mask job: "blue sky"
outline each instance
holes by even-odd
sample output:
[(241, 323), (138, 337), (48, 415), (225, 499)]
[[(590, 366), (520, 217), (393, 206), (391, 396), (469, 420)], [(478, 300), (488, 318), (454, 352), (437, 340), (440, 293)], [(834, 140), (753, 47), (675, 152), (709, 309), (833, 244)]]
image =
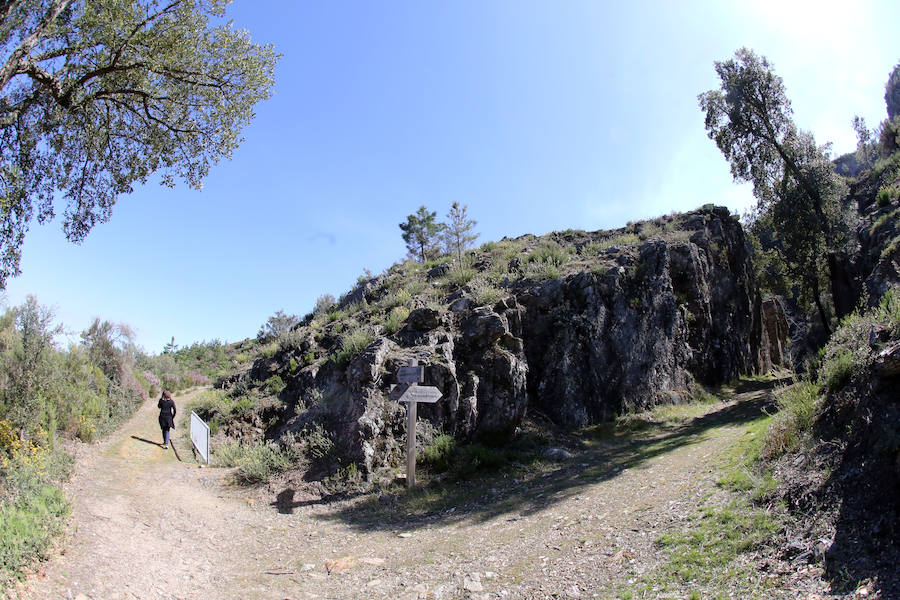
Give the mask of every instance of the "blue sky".
[(896, 40), (900, 2), (796, 2), (771, 0), (747, 2), (462, 1), (320, 2), (237, 0), (227, 14), (256, 41), (272, 43), (283, 56), (277, 68), (274, 97), (258, 106), (257, 115), (234, 158), (213, 168), (201, 191), (150, 184), (119, 200), (110, 222), (97, 227), (79, 247), (65, 241), (59, 221), (32, 227), (23, 246), (22, 275), (8, 283), (5, 302), (13, 306), (32, 293), (75, 333), (96, 317), (131, 325), (145, 350), (157, 353), (173, 335), (178, 345), (216, 338), (232, 342), (252, 335), (276, 309), (303, 315), (323, 292), (337, 296), (350, 288), (365, 268), (378, 273), (406, 255), (398, 224), (422, 203), (444, 216), (454, 200), (467, 205), (483, 241), (568, 228), (591, 230), (623, 226), (627, 221), (691, 209), (711, 201), (741, 212), (753, 201), (748, 188), (733, 184), (725, 160), (705, 134), (696, 95), (718, 85), (712, 65), (745, 45), (768, 57), (786, 84), (798, 124), (841, 153), (855, 148), (851, 119), (857, 113), (873, 126), (885, 117), (884, 83), (900, 56)]

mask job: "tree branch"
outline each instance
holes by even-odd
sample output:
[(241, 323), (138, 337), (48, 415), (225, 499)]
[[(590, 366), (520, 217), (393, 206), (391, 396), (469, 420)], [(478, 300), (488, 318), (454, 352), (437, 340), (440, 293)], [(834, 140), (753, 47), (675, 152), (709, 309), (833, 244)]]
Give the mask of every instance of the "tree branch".
[(48, 29), (60, 14), (64, 10), (71, 4), (73, 0), (53, 0), (45, 15), (35, 29), (25, 37), (0, 70), (0, 93), (15, 74), (21, 71), (21, 67), (26, 58), (46, 33)]

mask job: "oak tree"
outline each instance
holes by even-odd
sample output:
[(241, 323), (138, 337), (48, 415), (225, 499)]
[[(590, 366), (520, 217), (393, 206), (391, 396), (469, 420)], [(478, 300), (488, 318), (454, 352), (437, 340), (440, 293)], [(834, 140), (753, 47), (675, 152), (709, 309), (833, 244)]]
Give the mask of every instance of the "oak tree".
[(68, 240), (79, 243), (96, 224), (109, 220), (116, 199), (157, 173), (162, 183), (171, 187), (178, 178), (197, 189), (213, 164), (230, 156), (241, 141), (241, 130), (253, 119), (255, 103), (270, 96), (277, 56), (271, 46), (252, 43), (248, 33), (222, 21), (227, 0), (0, 0), (0, 286), (18, 273), (22, 241), (34, 217), (42, 223), (53, 218), (57, 203), (64, 205), (63, 230)]
[(760, 213), (773, 212), (773, 223), (784, 249), (784, 259), (793, 264), (793, 272), (803, 275), (802, 283), (810, 289), (825, 327), (829, 330), (828, 319), (820, 297), (819, 268), (809, 264), (811, 260), (824, 261), (824, 269), (830, 281), (833, 301), (838, 318), (849, 313), (853, 307), (852, 293), (848, 293), (849, 281), (839, 255), (847, 250), (851, 242), (852, 211), (841, 203), (846, 188), (828, 158), (828, 147), (817, 146), (812, 135), (799, 130), (793, 122), (791, 106), (781, 78), (776, 76), (768, 60), (743, 47), (729, 60), (714, 63), (722, 86), (699, 95), (699, 103), (705, 114), (705, 124), (708, 134), (728, 160), (735, 180), (752, 182)]

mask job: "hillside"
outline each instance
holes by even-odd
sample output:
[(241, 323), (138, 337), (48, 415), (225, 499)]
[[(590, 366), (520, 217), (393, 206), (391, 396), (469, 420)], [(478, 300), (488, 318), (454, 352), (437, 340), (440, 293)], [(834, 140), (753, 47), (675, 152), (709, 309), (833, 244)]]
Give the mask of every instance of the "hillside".
[(709, 206), (690, 213), (672, 215), (610, 231), (569, 231), (491, 242), (470, 253), (461, 267), (446, 260), (423, 264), (409, 260), (378, 276), (363, 279), (334, 305), (320, 305), (301, 325), (269, 342), (251, 368), (225, 380), (226, 393), (197, 408), (221, 433), (246, 442), (280, 441), (282, 446), (303, 445), (312, 433), (327, 445), (331, 469), (352, 464), (366, 476), (401, 463), (404, 408), (387, 397), (397, 369), (413, 357), (425, 366), (425, 384), (440, 388), (442, 400), (420, 409), (423, 444), (442, 432), (462, 441), (507, 442), (530, 414), (570, 429), (608, 421), (623, 412), (688, 401), (704, 385), (718, 384), (742, 374), (767, 372), (773, 365), (771, 349), (786, 346), (784, 327), (765, 321), (779, 318), (776, 303), (766, 312), (754, 282), (749, 247), (739, 222), (726, 209)]

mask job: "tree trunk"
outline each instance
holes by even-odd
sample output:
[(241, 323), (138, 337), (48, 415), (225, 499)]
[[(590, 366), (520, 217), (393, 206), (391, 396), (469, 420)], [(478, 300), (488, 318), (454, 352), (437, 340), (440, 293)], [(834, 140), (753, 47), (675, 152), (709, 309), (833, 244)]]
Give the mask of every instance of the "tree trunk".
[(836, 317), (840, 319), (852, 313), (855, 308), (859, 293), (851, 278), (851, 274), (845, 263), (839, 259), (836, 253), (830, 252), (827, 257), (827, 262), (831, 280), (831, 290), (835, 307)]
[(812, 282), (814, 302), (817, 308), (824, 328), (829, 338), (831, 337), (832, 331), (824, 307), (821, 302), (820, 286), (818, 276), (814, 276)]
[[(826, 260), (832, 295), (837, 319), (842, 318), (852, 312), (854, 303), (852, 288), (846, 270), (840, 265), (833, 247), (834, 236), (824, 210), (824, 203), (819, 190), (804, 177), (800, 168), (776, 139), (772, 138), (772, 142), (787, 167), (810, 198), (819, 224), (819, 229), (825, 240), (825, 244), (828, 249)], [(816, 302), (830, 336), (831, 332), (821, 308), (818, 287), (818, 278), (816, 278), (815, 290)]]
[[(20, 72), (23, 62), (44, 35), (46, 31), (59, 15), (73, 0), (54, 0), (51, 4), (43, 18), (33, 31), (23, 38), (18, 47), (9, 57), (4, 65), (0, 69), (0, 91), (2, 91), (13, 76)], [(11, 4), (3, 8), (8, 12), (11, 8)]]

